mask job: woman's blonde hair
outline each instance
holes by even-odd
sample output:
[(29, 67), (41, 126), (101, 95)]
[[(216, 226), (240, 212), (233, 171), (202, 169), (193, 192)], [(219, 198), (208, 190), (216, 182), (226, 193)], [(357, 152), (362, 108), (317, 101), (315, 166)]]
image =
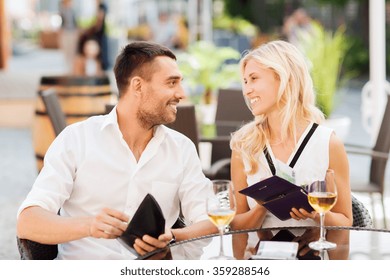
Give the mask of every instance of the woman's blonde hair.
[[(247, 53), (240, 62), (240, 69), (242, 76), (248, 61), (253, 60), (265, 68), (273, 71), (280, 84), (277, 96), (277, 105), (280, 111), (280, 115), (282, 122), (281, 128), (283, 141), (290, 137), (297, 141), (296, 132), (296, 124), (305, 121), (310, 121), (321, 123), (324, 118), (323, 114), (315, 105), (315, 96), (312, 81), (305, 58), (299, 50), (293, 44), (283, 41), (271, 41)], [(266, 136), (270, 134), (270, 129), (266, 115), (257, 115), (254, 120), (241, 128), (233, 134), (230, 145), (232, 150), (238, 151), (243, 160), (249, 163), (249, 167), (244, 171), (250, 174), (254, 174), (258, 169), (259, 158), (265, 146), (266, 140)]]

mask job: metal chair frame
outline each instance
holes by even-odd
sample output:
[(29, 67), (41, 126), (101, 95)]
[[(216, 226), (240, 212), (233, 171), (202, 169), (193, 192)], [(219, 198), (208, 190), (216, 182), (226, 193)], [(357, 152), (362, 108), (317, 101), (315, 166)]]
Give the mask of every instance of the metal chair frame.
[(345, 144), (346, 150), (348, 154), (352, 154), (371, 157), (370, 173), (368, 182), (354, 184), (356, 183), (351, 183), (351, 188), (352, 192), (370, 193), (374, 219), (375, 221), (375, 211), (373, 195), (376, 193), (381, 195), (381, 204), (383, 212), (383, 219), (384, 227), (387, 228), (387, 222), (385, 205), (384, 201), (386, 168), (389, 157), (390, 145), (390, 95), (388, 95), (388, 100), (380, 127), (375, 145), (371, 148), (359, 146), (360, 145)]
[(38, 92), (40, 97), (41, 97), (50, 120), (54, 130), (56, 137), (67, 125), (66, 117), (62, 109), (55, 89), (51, 88), (49, 88), (49, 89), (41, 91)]

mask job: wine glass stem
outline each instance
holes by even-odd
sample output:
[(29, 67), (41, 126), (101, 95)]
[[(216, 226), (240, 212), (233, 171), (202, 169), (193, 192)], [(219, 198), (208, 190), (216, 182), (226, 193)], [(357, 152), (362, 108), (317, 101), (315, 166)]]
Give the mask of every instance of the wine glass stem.
[(225, 255), (224, 253), (223, 240), (223, 236), (225, 228), (226, 227), (222, 226), (220, 228), (219, 226), (220, 242), (220, 250), (219, 254), (220, 256), (224, 256)]
[(325, 213), (321, 212), (323, 213), (319, 213), (320, 215), (320, 241), (325, 241), (325, 232), (324, 227)]

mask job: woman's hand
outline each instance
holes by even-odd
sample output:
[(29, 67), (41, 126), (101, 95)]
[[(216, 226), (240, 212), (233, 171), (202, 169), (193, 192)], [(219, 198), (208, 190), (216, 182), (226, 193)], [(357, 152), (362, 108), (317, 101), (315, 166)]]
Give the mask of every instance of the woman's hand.
[(298, 220), (305, 220), (308, 218), (315, 220), (316, 216), (317, 216), (317, 212), (315, 211), (309, 212), (302, 208), (299, 209), (299, 210), (295, 208), (292, 208), (290, 215), (293, 219)]

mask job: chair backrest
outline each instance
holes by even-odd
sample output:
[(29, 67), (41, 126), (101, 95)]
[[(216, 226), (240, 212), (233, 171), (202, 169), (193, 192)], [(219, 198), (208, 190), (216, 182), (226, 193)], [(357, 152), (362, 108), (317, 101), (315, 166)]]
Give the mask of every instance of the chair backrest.
[(178, 105), (177, 108), (177, 113), (175, 122), (166, 125), (169, 127), (185, 135), (192, 140), (195, 145), (199, 154), (198, 146), (199, 142), (199, 135), (195, 111), (195, 105)]
[(116, 104), (107, 103), (106, 105), (105, 103), (105, 113), (108, 114), (109, 114), (116, 105)]
[[(199, 144), (200, 140), (195, 111), (195, 105), (181, 105), (177, 107), (177, 116), (175, 122), (168, 124), (167, 126), (185, 135), (192, 140), (196, 147), (198, 153), (199, 155)], [(230, 159), (231, 154), (230, 145), (229, 147), (230, 140), (230, 136), (221, 136), (213, 138), (203, 140), (209, 143), (210, 141), (212, 145), (211, 158), (211, 163), (212, 165), (218, 161), (226, 158)], [(217, 166), (212, 167), (208, 170), (203, 170), (206, 176), (213, 179), (230, 179), (230, 167), (225, 165)], [(217, 171), (215, 175), (212, 171)]]
[(368, 210), (367, 209), (364, 204), (355, 197), (352, 195), (351, 197), (352, 201), (353, 221), (353, 227), (364, 227), (373, 228), (373, 222)]
[[(375, 145), (373, 149), (375, 151), (389, 153), (390, 149), (390, 95), (387, 95), (387, 99), (388, 98), (383, 117)], [(385, 174), (387, 159), (375, 158), (374, 156), (371, 162), (370, 173), (370, 182), (371, 182), (377, 185), (381, 188), (381, 192), (383, 193)]]
[(65, 115), (61, 107), (56, 91), (53, 89), (46, 89), (48, 90), (39, 91), (39, 94), (42, 99), (44, 104), (51, 123), (53, 127), (56, 137), (67, 125), (67, 123)]
[(54, 244), (43, 244), (33, 241), (26, 239), (21, 239), (17, 237), (17, 241), (18, 249), (20, 254), (21, 260), (51, 260), (56, 258), (58, 253), (58, 245)]
[(241, 89), (219, 89), (218, 94), (216, 114), (215, 120), (217, 135), (220, 136), (228, 136), (235, 131), (244, 124), (250, 121), (254, 118), (251, 112), (247, 106), (243, 97)]

